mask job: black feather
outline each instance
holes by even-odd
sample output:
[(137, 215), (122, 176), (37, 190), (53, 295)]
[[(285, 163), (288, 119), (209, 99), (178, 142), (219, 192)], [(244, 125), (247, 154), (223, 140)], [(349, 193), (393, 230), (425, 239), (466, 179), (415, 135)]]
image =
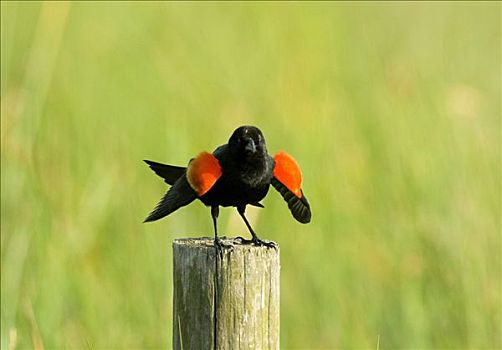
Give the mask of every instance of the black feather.
[(172, 185), (185, 173), (186, 169), (187, 168), (183, 167), (168, 165), (148, 160), (144, 160), (149, 166), (158, 176), (162, 177), (167, 184)]
[(180, 177), (168, 191), (154, 209), (144, 221), (144, 222), (148, 222), (155, 221), (164, 217), (168, 215), (181, 207), (188, 205), (190, 203), (197, 198), (197, 194), (190, 186), (185, 176)]
[(249, 205), (261, 208), (265, 208), (264, 205), (260, 204), (262, 203), (256, 202), (258, 203), (250, 203)]
[(293, 193), (284, 185), (274, 177), (273, 177), (271, 182), (273, 186), (281, 195), (288, 204), (288, 206), (294, 218), (301, 223), (309, 223), (311, 220), (311, 213), (310, 206), (308, 202), (306, 197), (304, 195), (302, 190), (301, 194), (303, 195), (299, 198)]

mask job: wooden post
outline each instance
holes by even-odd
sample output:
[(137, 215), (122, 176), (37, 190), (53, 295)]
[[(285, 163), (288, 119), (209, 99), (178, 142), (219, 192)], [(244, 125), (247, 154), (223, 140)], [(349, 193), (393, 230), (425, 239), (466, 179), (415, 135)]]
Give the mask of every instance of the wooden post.
[(223, 243), (233, 245), (233, 251), (225, 250), (222, 258), (217, 254), (213, 244), (213, 238), (199, 238), (195, 239), (178, 239), (173, 242), (174, 274), (173, 329), (173, 349), (279, 349), (279, 291), (280, 281), (279, 248), (275, 249), (250, 245), (241, 245), (238, 240), (224, 239)]

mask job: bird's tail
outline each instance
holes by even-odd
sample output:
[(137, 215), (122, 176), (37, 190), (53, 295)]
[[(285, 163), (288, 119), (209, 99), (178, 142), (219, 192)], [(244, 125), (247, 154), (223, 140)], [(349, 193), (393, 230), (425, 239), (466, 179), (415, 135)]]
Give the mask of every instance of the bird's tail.
[(168, 165), (148, 160), (144, 160), (149, 166), (156, 174), (164, 179), (166, 183), (172, 186), (185, 172), (187, 168), (176, 166)]

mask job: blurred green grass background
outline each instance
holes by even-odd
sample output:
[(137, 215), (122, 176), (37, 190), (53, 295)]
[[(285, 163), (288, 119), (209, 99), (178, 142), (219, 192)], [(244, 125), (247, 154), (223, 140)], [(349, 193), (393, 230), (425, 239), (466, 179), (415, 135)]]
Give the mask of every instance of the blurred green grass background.
[[(191, 205), (159, 223), (141, 224), (167, 187), (140, 161), (145, 158), (183, 166), (191, 156), (224, 143), (237, 126), (250, 123), (263, 129), (271, 153), (284, 148), (298, 160), (304, 171), (304, 189), (314, 209), (311, 225), (296, 224), (280, 196), (272, 191), (264, 201), (266, 209), (249, 212), (259, 235), (281, 244), (281, 347), (286, 348), (501, 348), (501, 175), (500, 171), (501, 3), (49, 3), (1, 2), (1, 338), (2, 348), (169, 348), (171, 344), (171, 241), (177, 237), (212, 235), (209, 210), (200, 204)], [(221, 231), (228, 235), (248, 234), (234, 210), (226, 209), (220, 217)]]

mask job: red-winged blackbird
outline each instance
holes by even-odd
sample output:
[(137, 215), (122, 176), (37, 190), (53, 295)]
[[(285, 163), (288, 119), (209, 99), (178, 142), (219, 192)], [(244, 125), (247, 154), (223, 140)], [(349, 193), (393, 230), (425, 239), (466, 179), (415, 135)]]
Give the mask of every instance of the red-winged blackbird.
[(270, 242), (265, 242), (258, 238), (245, 216), (245, 210), (247, 205), (263, 207), (259, 202), (265, 197), (271, 184), (282, 196), (287, 203), (294, 218), (301, 223), (308, 223), (311, 219), (311, 213), (310, 206), (301, 188), (302, 178), (301, 171), (297, 163), (291, 156), (284, 152), (279, 152), (272, 158), (267, 152), (264, 136), (258, 128), (251, 126), (241, 126), (234, 131), (227, 144), (220, 146), (211, 154), (207, 152), (202, 152), (195, 158), (191, 159), (187, 167), (182, 167), (167, 165), (146, 160), (145, 161), (155, 173), (164, 179), (167, 184), (172, 185), (153, 211), (145, 220), (145, 222), (155, 221), (166, 216), (197, 199), (201, 200), (206, 206), (210, 206), (214, 226), (215, 240), (215, 247), (221, 249), (223, 245), (218, 238), (217, 221), (220, 206), (226, 207), (231, 206), (236, 207), (238, 212), (243, 219), (252, 236), (251, 240), (240, 239), (246, 243), (252, 243), (258, 245), (275, 246)]

